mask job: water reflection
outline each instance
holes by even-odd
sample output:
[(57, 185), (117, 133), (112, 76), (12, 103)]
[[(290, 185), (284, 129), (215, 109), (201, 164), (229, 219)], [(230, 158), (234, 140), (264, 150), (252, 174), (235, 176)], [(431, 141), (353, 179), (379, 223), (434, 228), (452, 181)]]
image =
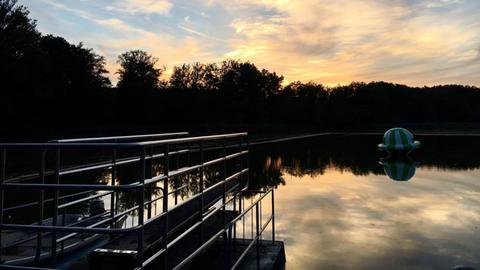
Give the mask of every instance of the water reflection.
[[(318, 139), (297, 141), (292, 143), (284, 143), (257, 147), (252, 149), (250, 166), (252, 171), (251, 177), (254, 178), (251, 182), (252, 188), (271, 187), (285, 184), (284, 174), (296, 176), (308, 175), (312, 177), (323, 175), (328, 169), (334, 169), (340, 172), (349, 172), (356, 176), (377, 175), (388, 175), (379, 161), (388, 158), (385, 153), (379, 152), (375, 147), (379, 136), (331, 136)], [(461, 170), (471, 170), (480, 168), (480, 145), (475, 137), (424, 137), (418, 136), (424, 143), (421, 148), (410, 155), (414, 166), (418, 167), (452, 171)]]
[[(480, 191), (480, 147), (474, 142), (476, 138), (422, 138), (423, 148), (412, 156), (419, 164), (414, 164), (415, 176), (410, 171), (405, 178), (415, 179), (407, 182), (390, 181), (387, 177), (388, 173), (378, 161), (383, 156), (375, 150), (377, 137), (347, 137), (334, 138), (306, 141), (253, 149), (251, 165), (256, 172), (254, 181), (260, 181), (262, 173), (266, 174), (264, 185), (279, 187), (276, 194), (277, 220), (277, 236), (286, 241), (287, 269), (452, 269), (457, 265), (468, 265), (480, 269)], [(263, 184), (251, 183), (258, 186)]]
[(413, 161), (409, 156), (405, 156), (395, 157), (391, 156), (386, 158), (381, 158), (378, 163), (383, 166), (385, 174), (392, 180), (397, 181), (407, 181), (411, 179), (415, 174), (416, 167), (419, 167), (420, 163)]

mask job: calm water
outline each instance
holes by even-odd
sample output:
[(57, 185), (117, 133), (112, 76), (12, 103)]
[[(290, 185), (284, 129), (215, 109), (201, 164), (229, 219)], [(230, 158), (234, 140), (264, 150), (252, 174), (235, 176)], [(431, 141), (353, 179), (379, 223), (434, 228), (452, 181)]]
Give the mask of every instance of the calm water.
[(263, 177), (265, 185), (276, 186), (276, 228), (277, 238), (285, 240), (287, 259), (287, 269), (451, 269), (458, 265), (469, 265), (480, 269), (480, 150), (475, 138), (442, 138), (426, 137), (420, 138), (424, 147), (412, 155), (411, 160), (384, 160), (382, 154), (376, 151), (376, 145), (382, 137), (352, 136), (343, 136), (264, 146), (252, 149), (252, 164), (257, 180)]
[[(376, 150), (376, 146), (381, 140), (381, 136), (333, 136), (282, 143), (252, 146), (250, 157), (250, 188), (276, 187), (276, 238), (285, 241), (288, 269), (451, 269), (458, 265), (469, 265), (480, 269), (480, 147), (476, 137), (419, 137), (423, 147), (408, 158), (400, 160), (390, 159)], [(4, 217), (8, 222), (35, 223), (37, 209), (32, 207)], [(38, 199), (38, 193), (23, 191), (5, 194), (7, 206)], [(110, 182), (110, 171), (100, 171), (92, 174), (64, 180), (71, 183), (82, 182), (90, 178), (95, 182)], [(138, 166), (119, 168), (117, 183), (126, 183), (138, 178)], [(134, 206), (137, 195), (120, 193), (118, 199), (119, 209), (123, 210)], [(65, 163), (82, 158), (97, 158), (98, 154), (86, 153), (65, 158)], [(215, 169), (206, 172), (206, 180), (210, 185), (218, 181), (218, 174)], [(15, 171), (16, 164), (25, 164), (22, 159), (25, 155), (12, 156), (9, 171)], [(88, 203), (72, 209), (67, 213), (84, 213), (88, 211)], [(136, 218), (134, 214), (126, 220), (125, 225), (134, 224)], [(106, 206), (110, 206), (109, 197), (105, 197)], [(38, 163), (32, 162), (32, 169)], [(163, 170), (159, 166), (158, 173)]]

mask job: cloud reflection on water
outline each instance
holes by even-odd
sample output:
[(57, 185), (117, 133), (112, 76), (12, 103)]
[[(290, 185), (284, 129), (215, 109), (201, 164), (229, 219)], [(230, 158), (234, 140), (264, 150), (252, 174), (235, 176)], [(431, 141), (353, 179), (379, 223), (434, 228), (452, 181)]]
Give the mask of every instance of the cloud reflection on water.
[(480, 170), (458, 171), (441, 171), (434, 169), (419, 168), (413, 179), (408, 182), (393, 182), (383, 175), (356, 176), (348, 171), (340, 172), (331, 166), (321, 175), (294, 176), (282, 169), (286, 185), (279, 187), (276, 196), (277, 218), (276, 228), (278, 238), (286, 240), (287, 269), (451, 269), (456, 265), (465, 264), (480, 267), (480, 229), (480, 180)]

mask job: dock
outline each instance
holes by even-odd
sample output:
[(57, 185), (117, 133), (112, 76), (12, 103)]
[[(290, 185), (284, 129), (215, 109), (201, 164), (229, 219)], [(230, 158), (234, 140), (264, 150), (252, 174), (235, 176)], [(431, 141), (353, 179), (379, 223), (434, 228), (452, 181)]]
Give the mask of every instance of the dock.
[[(275, 224), (274, 189), (249, 190), (249, 145), (246, 133), (239, 133), (192, 137), (186, 132), (54, 140), (46, 143), (0, 143), (1, 179), (0, 223), (1, 237), (0, 268), (15, 269), (206, 269), (285, 269), (285, 250), (283, 242), (275, 240)], [(37, 195), (21, 200), (9, 200), (3, 195), (26, 191)], [(16, 172), (14, 168), (23, 168), (20, 160), (29, 165), (37, 163), (36, 170)], [(30, 210), (34, 215), (20, 222), (14, 213)], [(81, 215), (77, 213), (82, 206), (90, 211)], [(95, 153), (84, 157), (86, 150)], [(22, 160), (17, 152), (27, 156)], [(264, 234), (269, 227), (269, 235)]]

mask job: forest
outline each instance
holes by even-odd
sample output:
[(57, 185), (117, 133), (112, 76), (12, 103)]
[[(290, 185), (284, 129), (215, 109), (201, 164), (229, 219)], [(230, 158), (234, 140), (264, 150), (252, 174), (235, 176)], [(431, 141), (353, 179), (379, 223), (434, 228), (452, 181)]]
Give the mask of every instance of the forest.
[(170, 76), (165, 76), (165, 67), (161, 67), (162, 61), (147, 52), (134, 48), (118, 56), (119, 70), (109, 71), (119, 75), (118, 83), (114, 86), (109, 79), (105, 58), (82, 44), (72, 44), (62, 37), (42, 34), (37, 29), (36, 21), (30, 18), (28, 9), (13, 0), (0, 0), (0, 114), (2, 125), (0, 137), (5, 140), (32, 139), (85, 135), (121, 134), (183, 130), (207, 133), (212, 132), (246, 130), (253, 132), (276, 132), (338, 130), (366, 130), (401, 125), (414, 128), (439, 129), (447, 128), (452, 125), (456, 127), (473, 126), (480, 121), (480, 92), (478, 87), (465, 85), (441, 85), (429, 87), (414, 87), (382, 81), (358, 82), (330, 87), (314, 82), (293, 82), (285, 85), (283, 75), (256, 67), (254, 63), (231, 58), (217, 63), (188, 63), (174, 67)]

